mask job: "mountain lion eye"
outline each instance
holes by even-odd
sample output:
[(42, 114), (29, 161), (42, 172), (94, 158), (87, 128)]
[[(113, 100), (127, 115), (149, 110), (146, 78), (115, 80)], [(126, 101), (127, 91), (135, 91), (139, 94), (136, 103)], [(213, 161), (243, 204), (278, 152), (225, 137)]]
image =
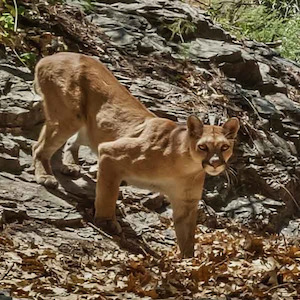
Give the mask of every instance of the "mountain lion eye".
[(208, 151), (208, 147), (205, 145), (199, 145), (198, 148), (202, 151)]
[(221, 150), (222, 152), (228, 150), (229, 149), (229, 145), (223, 145), (221, 148)]

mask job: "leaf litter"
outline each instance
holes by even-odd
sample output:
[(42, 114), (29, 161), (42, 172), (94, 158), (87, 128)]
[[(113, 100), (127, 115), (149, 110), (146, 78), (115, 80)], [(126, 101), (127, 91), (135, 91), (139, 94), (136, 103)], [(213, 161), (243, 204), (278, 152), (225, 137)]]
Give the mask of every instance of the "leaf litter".
[[(95, 240), (91, 237), (89, 240), (68, 238), (61, 234), (62, 229), (53, 228), (54, 236), (49, 235), (53, 225), (25, 221), (25, 224), (8, 224), (0, 234), (0, 290), (10, 291), (11, 296), (21, 299), (164, 299), (172, 297), (186, 299), (288, 299), (299, 299), (300, 291), (300, 241), (290, 240), (281, 235), (261, 236), (231, 221), (225, 229), (212, 229), (198, 224), (196, 239), (195, 258), (180, 260), (176, 246), (159, 247), (155, 244), (155, 251), (160, 254), (158, 258), (148, 254), (137, 254), (121, 248), (113, 241), (105, 237)], [(34, 238), (33, 231), (40, 235), (40, 239)], [(48, 229), (48, 234), (43, 234), (43, 227)], [(89, 227), (87, 222), (82, 229)], [(71, 247), (62, 247), (65, 243)], [(168, 226), (172, 229), (172, 222)]]

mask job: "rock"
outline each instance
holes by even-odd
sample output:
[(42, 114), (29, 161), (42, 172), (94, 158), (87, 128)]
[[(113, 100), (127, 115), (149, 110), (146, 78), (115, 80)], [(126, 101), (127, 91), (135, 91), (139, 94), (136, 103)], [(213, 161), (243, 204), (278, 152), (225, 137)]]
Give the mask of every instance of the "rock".
[(285, 94), (280, 93), (276, 93), (272, 95), (266, 95), (265, 97), (266, 99), (274, 104), (277, 110), (284, 112), (292, 117), (294, 117), (300, 120), (300, 104), (297, 103), (288, 98)]
[(246, 87), (253, 87), (259, 84), (261, 84), (262, 80), (261, 71), (260, 73), (259, 64), (249, 54), (245, 54), (243, 50), (241, 60), (234, 62), (227, 62), (221, 59), (222, 63), (219, 66), (222, 71), (226, 74), (226, 76), (235, 78), (239, 82)]
[(33, 160), (31, 154), (27, 153), (22, 150), (20, 150), (19, 161), (20, 165), (22, 169), (22, 170), (26, 168), (29, 168), (32, 164)]
[(89, 147), (85, 146), (81, 146), (79, 150), (79, 160), (80, 160), (89, 165), (93, 165), (97, 164), (97, 156)]
[(157, 193), (150, 195), (145, 199), (141, 201), (144, 206), (151, 210), (156, 211), (157, 211), (162, 208), (165, 203), (166, 203), (165, 196), (161, 194)]
[(14, 157), (18, 157), (19, 155), (19, 145), (5, 135), (1, 133), (0, 134), (0, 153), (5, 153), (9, 155)]
[(11, 208), (5, 207), (3, 215), (5, 222), (9, 220), (13, 221), (17, 219), (23, 220), (29, 218), (48, 222), (56, 225), (57, 226), (81, 226), (81, 222), (82, 218), (79, 212), (70, 204), (63, 200), (59, 197), (52, 194), (45, 190), (45, 188), (34, 183), (24, 183), (23, 181), (19, 181), (15, 178), (14, 180), (8, 179), (0, 175), (0, 198), (10, 200), (16, 201), (17, 207)]
[(194, 97), (191, 95), (186, 95), (182, 89), (172, 84), (166, 82), (162, 82), (157, 80), (152, 80), (148, 77), (142, 79), (138, 79), (133, 82), (129, 89), (135, 97), (136, 97), (140, 100), (153, 112), (160, 117), (165, 117), (170, 119), (176, 121), (181, 119), (186, 120), (187, 116), (187, 112), (178, 107), (178, 103), (184, 103), (189, 101)]
[(282, 223), (282, 218), (284, 218), (283, 211), (284, 211), (285, 203), (257, 195), (256, 197), (248, 196), (240, 197), (230, 202), (223, 210), (226, 214), (226, 215), (237, 219), (241, 222), (245, 224), (255, 223), (256, 228), (261, 228), (259, 229), (267, 228), (268, 231), (274, 232), (278, 231)]
[(30, 152), (32, 151), (32, 147), (35, 142), (36, 141), (29, 139), (27, 136), (26, 138), (22, 136), (15, 136), (10, 134), (6, 134), (7, 138), (8, 138), (15, 143), (19, 145), (20, 149), (24, 150), (22, 151)]
[[(213, 62), (219, 63), (224, 62), (229, 62), (231, 63), (243, 60), (242, 59), (242, 54), (240, 46), (232, 44), (227, 43), (223, 41), (212, 40), (201, 38), (197, 38), (197, 39), (188, 44), (187, 43), (184, 47), (180, 47), (182, 53), (186, 52), (188, 57), (195, 62), (200, 59), (201, 60), (207, 60)], [(175, 57), (179, 57), (176, 54)]]
[(98, 165), (96, 164), (94, 165), (92, 165), (89, 169), (89, 171), (88, 171), (90, 175), (94, 178), (98, 177), (97, 176), (98, 169)]
[[(0, 96), (0, 128), (15, 127), (29, 128), (43, 121), (44, 117), (43, 118), (42, 108), (40, 100), (40, 97), (35, 94), (32, 87), (32, 75), (29, 70), (22, 67), (17, 68), (15, 67), (4, 65), (0, 71), (0, 89), (6, 89), (5, 93)], [(7, 82), (9, 82), (9, 90), (7, 87)]]
[(2, 216), (2, 223), (5, 224), (12, 223), (17, 221), (20, 223), (29, 218), (28, 217), (27, 212), (24, 210), (5, 208), (4, 208), (1, 213), (1, 209), (0, 207), (0, 212)]
[(16, 157), (11, 156), (8, 154), (4, 153), (0, 153), (0, 170), (3, 172), (9, 172), (15, 174), (20, 174), (22, 171), (22, 169), (18, 158)]
[(137, 50), (142, 54), (149, 54), (155, 51), (164, 52), (169, 53), (167, 52), (171, 52), (170, 48), (165, 46), (162, 39), (154, 34), (150, 34), (149, 36), (144, 37), (138, 42), (137, 46)]
[(279, 119), (283, 117), (285, 115), (284, 114), (277, 110), (274, 104), (266, 99), (259, 97), (253, 97), (251, 100), (251, 101), (253, 105), (256, 109), (259, 114), (263, 117), (269, 119), (267, 118)]
[(7, 292), (5, 291), (0, 291), (0, 300), (13, 300), (13, 298), (9, 296)]
[(289, 221), (287, 226), (282, 229), (281, 232), (283, 234), (286, 236), (291, 237), (299, 238), (300, 234), (300, 219), (298, 218), (299, 219), (291, 220)]
[[(100, 6), (97, 14), (92, 14), (86, 18), (101, 27), (107, 36), (109, 36), (113, 44), (117, 46), (127, 47), (133, 50), (138, 50), (142, 53), (150, 53), (156, 50), (156, 51), (169, 52), (169, 49), (165, 45), (164, 39), (153, 32), (149, 31), (145, 32), (145, 30), (150, 29), (151, 27), (147, 20), (143, 17), (124, 13), (124, 10), (118, 11), (108, 6)], [(130, 5), (125, 5), (129, 11), (130, 9)]]
[(154, 231), (156, 226), (160, 226), (160, 222), (159, 218), (156, 213), (148, 213), (141, 211), (140, 212), (129, 214), (125, 217), (125, 221), (128, 222), (137, 235), (141, 235), (151, 230)]
[(15, 202), (9, 201), (0, 201), (0, 205), (4, 208), (17, 208), (17, 204)]
[(218, 226), (218, 222), (216, 213), (213, 208), (212, 208), (204, 203), (205, 202), (200, 201), (198, 208), (198, 214), (197, 223), (203, 225), (207, 226), (209, 228), (217, 228)]
[[(6, 276), (4, 284), (12, 286), (22, 260), (32, 262), (45, 263), (41, 275), (50, 268), (48, 262), (65, 262), (63, 272), (70, 275), (81, 293), (80, 279), (70, 273), (88, 263), (89, 271), (84, 273), (85, 287), (99, 292), (95, 297), (122, 293), (120, 299), (151, 296), (162, 298), (175, 297), (191, 299), (204, 297), (203, 290), (197, 292), (197, 283), (184, 281), (189, 271), (197, 273), (197, 278), (210, 276), (215, 266), (219, 272), (235, 254), (235, 247), (229, 247), (224, 261), (221, 238), (240, 239), (255, 231), (283, 233), (295, 241), (299, 240), (300, 162), (299, 66), (291, 61), (281, 58), (271, 49), (262, 43), (247, 41), (239, 43), (222, 29), (213, 23), (204, 11), (183, 1), (153, 0), (106, 0), (93, 2), (93, 11), (87, 16), (82, 12), (64, 4), (53, 6), (41, 3), (37, 6), (31, 1), (23, 1), (26, 8), (36, 7), (36, 16), (24, 14), (19, 20), (17, 28), (28, 28), (30, 50), (40, 55), (47, 55), (32, 38), (31, 31), (39, 40), (41, 36), (51, 36), (53, 42), (62, 41), (69, 51), (78, 51), (98, 58), (114, 73), (118, 80), (156, 114), (184, 124), (190, 114), (198, 115), (205, 124), (220, 124), (230, 116), (238, 116), (242, 124), (227, 171), (216, 177), (207, 176), (203, 196), (206, 203), (199, 203), (195, 259), (180, 262), (175, 255), (177, 244), (172, 218), (172, 209), (161, 195), (122, 184), (117, 203), (117, 218), (123, 229), (122, 237), (107, 237), (91, 225), (96, 187), (97, 157), (85, 147), (81, 147), (79, 157), (81, 172), (76, 179), (61, 174), (61, 151), (57, 152), (52, 161), (53, 171), (60, 184), (57, 190), (49, 191), (34, 182), (31, 151), (43, 120), (40, 97), (34, 94), (32, 88), (33, 77), (29, 70), (15, 66), (0, 44), (0, 216), (1, 242), (9, 251), (3, 251), (1, 277)], [(51, 289), (50, 299), (61, 299), (70, 293), (63, 287)], [(103, 287), (94, 284), (91, 272), (95, 269), (100, 281), (105, 277), (112, 280)], [(262, 250), (261, 238), (254, 238), (244, 250), (252, 253), (256, 244)], [(205, 262), (204, 269), (195, 270), (195, 262), (200, 261), (206, 253), (213, 264)], [(25, 296), (32, 284), (24, 284), (11, 292)], [(241, 298), (251, 296), (251, 290), (240, 289), (234, 297)], [(157, 269), (164, 269), (166, 276), (156, 287)], [(216, 295), (212, 280), (208, 278), (209, 297)], [(154, 279), (140, 289), (140, 282), (150, 274)], [(129, 280), (139, 294), (124, 291)], [(32, 282), (33, 273), (25, 272), (22, 280)], [(174, 263), (183, 268), (183, 273), (171, 268)], [(230, 218), (246, 225), (250, 230), (233, 222)], [(221, 250), (210, 254), (205, 248)], [(114, 273), (121, 274), (116, 282)], [(60, 48), (51, 46), (51, 51)], [(138, 257), (132, 253), (142, 253)], [(229, 244), (238, 245), (232, 240)], [(67, 0), (71, 5), (75, 1)]]
[[(155, 51), (167, 53), (171, 53), (171, 49), (167, 44), (172, 37), (174, 40), (179, 39), (179, 35), (186, 42), (194, 39), (198, 37), (230, 41), (232, 37), (218, 26), (213, 23), (203, 10), (195, 7), (193, 9), (188, 5), (179, 1), (172, 2), (168, 1), (159, 1), (150, 3), (146, 1), (136, 1), (132, 3), (121, 3), (116, 2), (112, 8), (110, 4), (102, 3), (96, 3), (96, 13), (88, 16), (87, 19), (101, 28), (110, 39), (114, 45), (125, 47), (133, 51), (137, 51), (143, 54), (148, 54)], [(180, 34), (172, 34), (172, 26), (177, 22), (182, 28)], [(183, 28), (191, 28), (186, 30)]]
[(285, 84), (283, 84), (283, 82), (277, 79), (270, 77), (269, 79), (260, 84), (259, 89), (261, 93), (265, 95), (268, 94), (278, 93), (282, 93), (286, 94), (287, 92), (287, 88)]
[[(214, 24), (206, 13), (206, 12), (197, 7), (192, 8), (187, 4), (180, 1), (161, 1), (157, 2), (153, 5), (149, 5), (147, 1), (143, 2), (148, 4), (143, 7), (139, 7), (138, 13), (142, 15), (153, 25), (158, 28), (158, 32), (163, 36), (166, 36), (168, 25), (173, 24), (179, 20), (185, 20), (186, 27), (190, 25), (190, 24), (194, 24), (195, 26), (191, 31), (186, 32), (182, 29), (182, 37), (186, 42), (194, 39), (198, 37), (219, 40), (231, 41), (231, 36), (222, 29), (221, 27)], [(159, 4), (159, 6), (154, 7)]]

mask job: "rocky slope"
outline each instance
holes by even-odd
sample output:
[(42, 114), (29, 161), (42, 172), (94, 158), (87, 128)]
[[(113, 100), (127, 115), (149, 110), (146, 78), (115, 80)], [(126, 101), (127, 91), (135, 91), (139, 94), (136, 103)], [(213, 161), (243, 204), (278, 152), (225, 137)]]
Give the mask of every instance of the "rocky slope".
[[(221, 123), (229, 116), (238, 116), (242, 124), (234, 157), (231, 162), (231, 169), (219, 178), (207, 178), (204, 196), (205, 203), (200, 204), (198, 230), (211, 230), (215, 228), (224, 228), (234, 219), (259, 233), (284, 233), (289, 237), (299, 236), (300, 200), (300, 160), (300, 66), (279, 56), (266, 45), (251, 41), (240, 42), (213, 23), (206, 13), (197, 7), (178, 1), (159, 0), (155, 1), (138, 0), (122, 1), (107, 0), (95, 3), (92, 11), (83, 14), (81, 5), (72, 1), (68, 4), (51, 6), (41, 1), (35, 6), (26, 1), (20, 1), (27, 9), (25, 14), (19, 18), (19, 26), (26, 34), (23, 39), (23, 47), (34, 52), (40, 57), (59, 51), (77, 51), (92, 55), (104, 62), (120, 81), (152, 111), (160, 116), (183, 123), (191, 112), (198, 115), (207, 123)], [(125, 239), (116, 241), (127, 249), (124, 253), (108, 237), (104, 237), (90, 224), (95, 184), (95, 157), (84, 147), (80, 154), (83, 174), (74, 180), (59, 173), (60, 152), (53, 158), (53, 165), (60, 182), (58, 191), (49, 191), (34, 183), (31, 165), (31, 146), (37, 138), (43, 119), (41, 100), (34, 92), (32, 85), (33, 76), (30, 70), (22, 66), (7, 48), (2, 54), (0, 66), (0, 219), (8, 244), (14, 235), (18, 241), (40, 245), (42, 240), (56, 252), (72, 243), (84, 252), (84, 241), (101, 244), (101, 251), (97, 254), (105, 263), (104, 252), (114, 249), (128, 261), (132, 252), (155, 257), (175, 249), (174, 233), (170, 224), (170, 209), (162, 196), (125, 186), (120, 189), (119, 216), (125, 228)], [(156, 296), (162, 298), (178, 295), (192, 296), (193, 288), (178, 288), (179, 292), (166, 291), (165, 285), (162, 292), (156, 291)], [(22, 296), (18, 284), (9, 286), (18, 296)], [(7, 287), (5, 271), (0, 286)], [(128, 295), (132, 292), (137, 293), (136, 286), (126, 290)], [(140, 293), (140, 297), (157, 297), (149, 293)], [(208, 280), (200, 271), (195, 275), (200, 282), (203, 276)], [(139, 265), (134, 264), (129, 267), (139, 273)], [(66, 291), (56, 291), (61, 298)], [(96, 300), (109, 295), (102, 293)], [(112, 285), (118, 283), (112, 278)], [(24, 225), (16, 225), (15, 220)]]

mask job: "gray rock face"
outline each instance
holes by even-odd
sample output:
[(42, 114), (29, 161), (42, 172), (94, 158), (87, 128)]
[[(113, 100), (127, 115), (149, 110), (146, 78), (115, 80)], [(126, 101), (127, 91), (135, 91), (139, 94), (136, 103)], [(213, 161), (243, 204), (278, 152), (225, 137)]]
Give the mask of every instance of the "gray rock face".
[(282, 224), (280, 222), (283, 217), (282, 213), (284, 212), (285, 205), (282, 201), (278, 201), (267, 198), (260, 195), (253, 195), (255, 196), (244, 197), (240, 197), (230, 202), (223, 210), (230, 217), (238, 219), (241, 222), (245, 224), (253, 222), (262, 226), (261, 230), (266, 230), (270, 232), (275, 232), (281, 229)]
[[(15, 220), (30, 219), (42, 220), (60, 226), (78, 226), (83, 218), (80, 215), (73, 206), (64, 200), (48, 192), (43, 188), (33, 183), (25, 183), (16, 177), (7, 178), (7, 177), (0, 176), (0, 200), (0, 214), (1, 212), (1, 208), (6, 222), (14, 222)], [(6, 202), (8, 201), (14, 201), (12, 202)]]
[(6, 171), (11, 172), (15, 174), (20, 174), (21, 172), (21, 168), (20, 163), (17, 157), (13, 157), (5, 153), (0, 153), (0, 168), (2, 171)]
[(223, 62), (227, 62), (231, 63), (239, 61), (242, 59), (242, 54), (240, 46), (225, 42), (226, 41), (220, 41), (201, 38), (197, 38), (197, 39), (188, 44), (184, 45), (187, 50), (189, 58), (190, 57), (195, 61), (203, 59), (206, 61), (209, 60), (209, 61), (218, 63)]
[(20, 148), (18, 144), (12, 140), (10, 139), (5, 135), (1, 133), (0, 134), (0, 151), (1, 153), (5, 153), (10, 155), (14, 157), (18, 157), (19, 155), (19, 148)]
[(280, 93), (276, 93), (274, 94), (265, 96), (265, 99), (272, 102), (277, 110), (283, 112), (287, 115), (291, 117), (299, 118), (300, 108), (300, 104), (289, 99), (285, 94)]
[(0, 101), (0, 128), (16, 128), (14, 127), (30, 128), (43, 120), (43, 116), (41, 106), (40, 97), (35, 94), (32, 88), (32, 83), (33, 77), (29, 70), (22, 67), (17, 68), (13, 66), (2, 64), (0, 67), (0, 90), (2, 91)]
[[(222, 122), (229, 116), (238, 116), (242, 124), (230, 171), (219, 178), (207, 177), (204, 199), (218, 214), (234, 218), (263, 230), (278, 231), (286, 224), (293, 228), (293, 216), (299, 213), (300, 193), (299, 175), (300, 129), (299, 66), (292, 62), (281, 58), (264, 44), (250, 41), (239, 42), (213, 23), (205, 12), (180, 1), (152, 1), (140, 0), (124, 1), (108, 0), (95, 3), (95, 10), (81, 20), (75, 12), (72, 20), (75, 28), (82, 28), (87, 35), (83, 38), (70, 31), (68, 35), (73, 37), (67, 42), (69, 49), (79, 49), (85, 53), (92, 53), (105, 63), (118, 79), (123, 84), (152, 111), (159, 116), (183, 123), (191, 113), (199, 115), (206, 122), (216, 119)], [(10, 202), (17, 203), (17, 207), (2, 207), (2, 221), (28, 218), (41, 219), (59, 224), (80, 224), (81, 217), (73, 206), (68, 205), (63, 199), (71, 195), (80, 205), (94, 198), (96, 167), (96, 159), (85, 149), (80, 152), (81, 177), (73, 180), (58, 173), (60, 157), (56, 156), (53, 160), (55, 172), (61, 184), (60, 194), (53, 195), (34, 183), (31, 166), (31, 147), (37, 136), (44, 118), (40, 98), (34, 93), (32, 83), (33, 75), (23, 67), (17, 67), (8, 59), (0, 63), (0, 176), (0, 191), (7, 191), (0, 198)], [(130, 201), (129, 193), (134, 200), (141, 199), (145, 206), (159, 210), (164, 201), (158, 196), (126, 187), (124, 202)], [(59, 22), (52, 18), (47, 25), (58, 38), (62, 39)], [(146, 216), (137, 212), (127, 218), (126, 222), (134, 224), (142, 223)], [(157, 214), (151, 211), (150, 226), (154, 228), (157, 221)], [(215, 222), (214, 213), (201, 209), (209, 218)], [(174, 237), (170, 237), (170, 245), (174, 242)], [(94, 46), (93, 51), (84, 45)], [(163, 216), (169, 217), (168, 209)], [(144, 232), (141, 225), (137, 231)], [(81, 22), (87, 22), (88, 26), (83, 26)], [(15, 216), (10, 210), (17, 210)], [(104, 35), (97, 35), (100, 30)], [(294, 231), (288, 228), (285, 232)], [(155, 242), (160, 243), (160, 238)]]
[[(96, 14), (92, 14), (87, 18), (98, 26), (110, 37), (113, 44), (124, 47), (128, 50), (134, 50), (138, 49), (143, 52), (150, 53), (155, 51), (162, 52), (171, 52), (171, 50), (167, 45), (166, 36), (175, 40), (180, 39), (186, 41), (194, 39), (198, 37), (230, 41), (232, 37), (219, 27), (213, 24), (209, 17), (206, 16), (204, 11), (194, 7), (192, 8), (188, 5), (179, 1), (147, 1), (133, 1), (129, 3), (117, 2), (112, 5), (109, 3), (95, 3), (96, 7)], [(177, 25), (178, 27), (178, 33), (174, 34)]]
[(290, 220), (287, 226), (282, 231), (283, 234), (289, 236), (293, 236), (297, 238), (299, 237), (300, 233), (300, 218), (294, 220)]

